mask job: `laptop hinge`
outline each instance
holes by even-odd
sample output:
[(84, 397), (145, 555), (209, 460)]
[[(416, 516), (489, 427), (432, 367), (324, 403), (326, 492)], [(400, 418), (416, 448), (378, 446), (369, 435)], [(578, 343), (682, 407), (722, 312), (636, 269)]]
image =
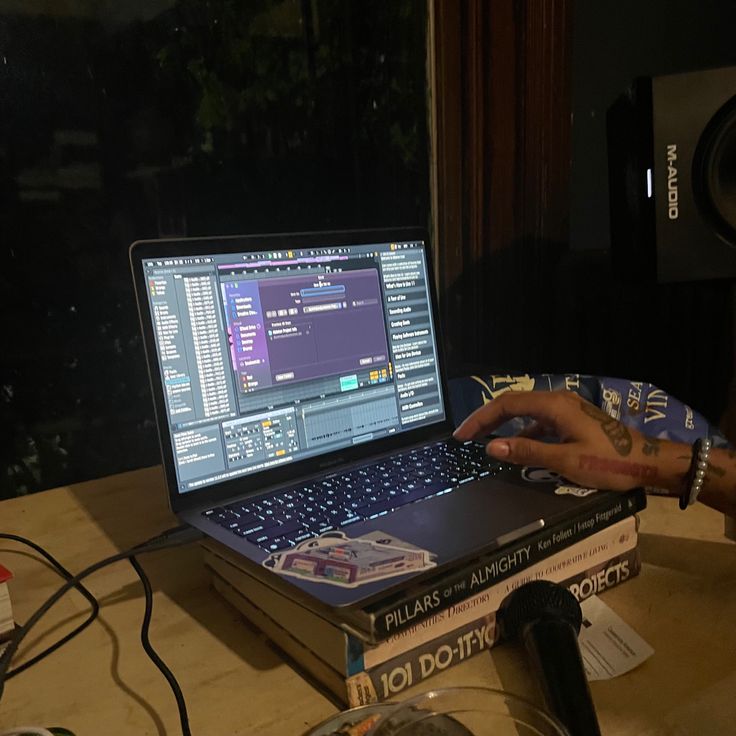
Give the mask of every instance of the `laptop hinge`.
[(298, 479), (292, 479), (265, 486), (258, 490), (246, 494), (242, 493), (237, 493), (225, 499), (203, 503), (191, 508), (190, 512), (199, 513), (204, 510), (218, 506), (224, 506), (244, 498), (253, 499), (270, 494), (277, 491), (308, 483), (318, 479), (323, 479), (342, 474), (347, 470), (373, 464), (385, 458), (395, 457), (417, 448), (448, 440), (452, 435), (447, 431), (435, 433), (429, 438), (409, 444), (400, 448), (395, 448), (359, 459), (348, 461), (305, 475)]

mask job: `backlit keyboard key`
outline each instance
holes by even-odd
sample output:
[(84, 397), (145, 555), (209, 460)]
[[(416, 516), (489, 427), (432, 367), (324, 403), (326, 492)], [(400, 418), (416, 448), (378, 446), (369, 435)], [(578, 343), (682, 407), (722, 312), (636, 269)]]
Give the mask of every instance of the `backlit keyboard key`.
[(414, 449), (401, 455), (320, 480), (289, 488), (261, 497), (207, 510), (203, 514), (213, 522), (259, 545), (268, 552), (282, 549), (328, 531), (355, 523), (365, 518), (372, 518), (434, 495), (447, 492), (462, 484), (499, 472), (508, 466), (496, 463), (487, 456), (483, 445), (478, 443), (459, 444), (452, 441), (433, 443), (423, 448)]

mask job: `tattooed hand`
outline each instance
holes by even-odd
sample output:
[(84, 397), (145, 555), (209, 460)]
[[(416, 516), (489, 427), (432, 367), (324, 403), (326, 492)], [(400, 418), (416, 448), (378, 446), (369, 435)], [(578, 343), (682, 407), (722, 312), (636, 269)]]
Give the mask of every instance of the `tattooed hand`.
[[(470, 415), (455, 432), (455, 438), (462, 440), (485, 436), (512, 417), (528, 416), (537, 421), (518, 437), (492, 440), (487, 447), (487, 452), (495, 458), (525, 465), (539, 465), (561, 473), (568, 479), (581, 485), (616, 490), (625, 490), (642, 485), (656, 485), (659, 478), (658, 466), (652, 461), (659, 450), (659, 443), (626, 426), (572, 392), (511, 392), (503, 394)], [(544, 433), (551, 433), (560, 441), (556, 444), (540, 441), (534, 438)], [(680, 462), (683, 475), (689, 464)]]
[[(542, 466), (560, 473), (566, 478), (583, 486), (617, 490), (625, 490), (638, 486), (655, 486), (677, 495), (682, 492), (686, 475), (692, 459), (691, 445), (648, 437), (624, 425), (572, 392), (510, 392), (503, 394), (470, 415), (455, 432), (456, 439), (483, 438), (512, 417), (527, 416), (537, 421), (518, 437), (494, 439), (487, 444), (487, 452), (495, 458), (523, 465)], [(736, 451), (712, 448), (710, 454), (703, 487), (698, 500), (730, 516), (736, 517)], [(542, 442), (536, 438), (546, 433), (556, 436), (557, 443)]]

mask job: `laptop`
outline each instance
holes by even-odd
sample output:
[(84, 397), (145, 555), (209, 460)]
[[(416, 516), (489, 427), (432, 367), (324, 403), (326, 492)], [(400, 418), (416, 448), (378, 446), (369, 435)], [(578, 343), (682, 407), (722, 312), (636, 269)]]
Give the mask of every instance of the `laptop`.
[(592, 499), (555, 494), (555, 480), (490, 460), (482, 443), (453, 441), (428, 234), (414, 227), (378, 230), (137, 241), (129, 251), (145, 346), (170, 505), (179, 519), (230, 548), (270, 580), (331, 607), (361, 607), (402, 589), (408, 582), (435, 575), (585, 509)]

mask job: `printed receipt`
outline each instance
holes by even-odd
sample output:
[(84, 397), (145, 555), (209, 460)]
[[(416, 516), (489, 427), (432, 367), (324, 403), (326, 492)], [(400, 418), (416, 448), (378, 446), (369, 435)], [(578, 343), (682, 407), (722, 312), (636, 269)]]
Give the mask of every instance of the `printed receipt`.
[(632, 670), (651, 656), (654, 652), (653, 648), (604, 603), (596, 596), (592, 596), (581, 603), (583, 622), (578, 639), (580, 649), (588, 681), (611, 679)]

